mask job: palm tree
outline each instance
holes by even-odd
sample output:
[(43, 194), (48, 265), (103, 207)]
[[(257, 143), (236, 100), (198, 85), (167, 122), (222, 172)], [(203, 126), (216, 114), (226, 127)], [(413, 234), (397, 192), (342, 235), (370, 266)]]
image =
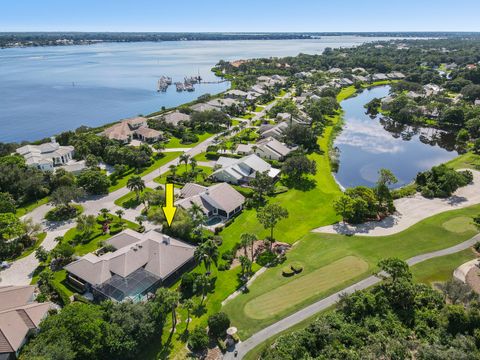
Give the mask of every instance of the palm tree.
[(103, 217), (104, 221), (104, 222), (108, 221), (108, 217), (109, 211), (107, 208), (101, 208), (99, 212), (102, 217)]
[(194, 306), (195, 305), (193, 300), (191, 299), (187, 299), (183, 301), (182, 306), (187, 312), (186, 327), (185, 332), (188, 333), (188, 329), (189, 325), (191, 318), (190, 320), (191, 311), (193, 310)]
[(118, 209), (115, 213), (118, 217), (121, 223), (122, 223), (122, 218), (125, 213), (122, 209)]
[(196, 160), (193, 157), (190, 161), (191, 172), (194, 172), (195, 168), (196, 170), (197, 165), (198, 165)]
[(140, 197), (140, 193), (145, 189), (145, 183), (140, 176), (132, 176), (129, 180), (128, 178), (127, 187), (128, 189), (135, 192), (136, 196), (136, 201), (138, 202)]
[(250, 273), (251, 271), (252, 262), (245, 256), (240, 256), (239, 260), (241, 265), (242, 271), (242, 276), (246, 274), (244, 273)]
[(177, 166), (173, 164), (169, 166), (169, 169), (173, 178), (175, 178), (177, 170)]
[(246, 249), (249, 245), (251, 248), (251, 259), (253, 262), (254, 256), (254, 244), (257, 239), (256, 235), (254, 234), (248, 233), (245, 233), (241, 234), (241, 242), (243, 247), (244, 245), (245, 256), (247, 256)]
[(190, 155), (189, 155), (185, 153), (184, 152), (181, 156), (180, 154), (179, 161), (180, 165), (182, 162), (185, 163), (185, 170), (186, 172), (188, 168), (189, 158), (190, 160)]
[(96, 218), (92, 215), (79, 215), (77, 219), (77, 224), (76, 229), (81, 233), (83, 240), (85, 240), (89, 239), (93, 232), (96, 222)]
[(207, 273), (210, 273), (211, 264), (212, 262), (217, 266), (218, 256), (219, 256), (218, 252), (218, 248), (213, 240), (209, 239), (202, 244), (197, 247), (194, 254), (194, 257), (196, 261), (204, 263)]
[(202, 306), (206, 297), (207, 294), (210, 287), (210, 279), (207, 275), (203, 274), (200, 274), (202, 275), (196, 277), (193, 288), (196, 293), (200, 292), (202, 296), (200, 306)]

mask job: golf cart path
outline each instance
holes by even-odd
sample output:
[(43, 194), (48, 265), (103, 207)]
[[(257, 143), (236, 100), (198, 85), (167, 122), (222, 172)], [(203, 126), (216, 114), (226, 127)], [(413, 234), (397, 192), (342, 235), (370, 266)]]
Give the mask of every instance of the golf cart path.
[(425, 198), (418, 193), (412, 197), (408, 197), (395, 200), (394, 203), (397, 210), (395, 214), (377, 222), (373, 221), (357, 225), (345, 224), (341, 222), (334, 224), (314, 229), (313, 232), (353, 235), (374, 236), (385, 236), (398, 233), (427, 218), (446, 211), (460, 209), (480, 203), (480, 171), (468, 169), (473, 173), (473, 182), (470, 184), (457, 190), (451, 197), (444, 199), (435, 198), (431, 199)]
[[(271, 337), (309, 318), (335, 304), (339, 301), (342, 294), (350, 294), (356, 291), (362, 290), (379, 283), (382, 279), (372, 275), (348, 287), (308, 306), (259, 331), (243, 342), (237, 344), (235, 348), (228, 351), (223, 358), (225, 360), (231, 360), (235, 359), (234, 350), (238, 351), (237, 359), (241, 359), (251, 350)], [(430, 259), (456, 253), (472, 247), (478, 241), (480, 241), (480, 234), (478, 234), (471, 239), (451, 247), (445, 249), (418, 255), (405, 261), (411, 266)]]

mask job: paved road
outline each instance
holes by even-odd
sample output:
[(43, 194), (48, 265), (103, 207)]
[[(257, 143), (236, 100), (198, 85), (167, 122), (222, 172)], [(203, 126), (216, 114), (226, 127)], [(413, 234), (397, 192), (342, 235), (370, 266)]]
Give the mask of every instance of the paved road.
[[(341, 294), (350, 294), (356, 291), (365, 289), (382, 281), (374, 275), (369, 277), (356, 283), (317, 302), (267, 327), (253, 335), (245, 341), (237, 344), (236, 349), (238, 353), (237, 359), (242, 359), (244, 355), (258, 345), (262, 343), (271, 337), (324, 310), (338, 302), (340, 298)], [(466, 249), (472, 246), (478, 241), (480, 241), (480, 233), (469, 240), (452, 247), (416, 256), (405, 261), (411, 266), (430, 259), (456, 253)], [(223, 356), (224, 360), (231, 360), (235, 359), (233, 351), (229, 351)]]
[[(63, 236), (70, 229), (76, 226), (76, 222), (73, 220), (62, 223), (53, 223), (45, 220), (45, 215), (53, 207), (49, 204), (44, 204), (26, 215), (22, 218), (32, 218), (34, 222), (42, 224), (43, 228), (48, 234), (41, 245), (47, 250), (52, 250), (56, 245), (54, 239), (58, 236)], [(34, 253), (13, 263), (10, 268), (0, 272), (0, 286), (11, 285), (25, 285), (30, 284), (33, 272), (38, 267), (39, 263)], [(104, 196), (93, 196), (79, 203), (84, 207), (84, 214), (90, 215), (97, 215), (102, 208), (108, 208), (112, 213), (121, 208), (113, 203), (115, 200), (131, 192), (128, 188), (124, 187)], [(147, 187), (155, 188), (160, 185), (152, 180), (168, 171), (171, 164), (178, 165), (178, 157), (158, 169), (142, 177)], [(212, 143), (215, 136), (212, 136), (196, 146), (185, 150), (192, 157), (204, 151)], [(124, 218), (131, 221), (136, 222), (135, 218), (142, 213), (140, 208), (126, 210), (122, 208), (125, 212)], [(146, 222), (145, 227), (150, 230), (156, 225)]]

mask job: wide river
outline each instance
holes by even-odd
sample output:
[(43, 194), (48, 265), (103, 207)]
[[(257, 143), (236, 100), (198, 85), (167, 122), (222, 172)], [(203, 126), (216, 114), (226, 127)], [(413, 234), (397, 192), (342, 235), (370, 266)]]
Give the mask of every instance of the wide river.
[(309, 40), (243, 41), (207, 41), (143, 43), (107, 43), (85, 46), (68, 46), (0, 49), (0, 142), (5, 142), (40, 139), (68, 129), (74, 129), (82, 125), (97, 126), (123, 118), (158, 111), (162, 106), (170, 107), (194, 100), (201, 94), (222, 92), (228, 88), (229, 83), (196, 85), (196, 91), (192, 93), (177, 93), (172, 85), (166, 93), (156, 93), (157, 80), (162, 75), (171, 76), (175, 82), (198, 73), (206, 80), (216, 80), (210, 69), (221, 59), (227, 60), (279, 56), (289, 56), (301, 53), (321, 53), (327, 47), (352, 47), (368, 41), (384, 40), (388, 38), (338, 36)]
[(395, 187), (401, 186), (411, 182), (419, 171), (423, 171), (457, 156), (457, 152), (453, 150), (454, 140), (446, 134), (430, 129), (402, 126), (380, 116), (373, 118), (366, 114), (364, 105), (374, 98), (379, 98), (389, 95), (389, 86), (382, 86), (363, 91), (361, 94), (343, 101), (341, 105), (344, 111), (344, 125), (343, 130), (333, 144), (339, 151), (339, 168), (335, 178), (345, 188), (361, 185), (372, 186), (378, 178), (378, 171), (382, 168), (390, 169), (399, 180)]

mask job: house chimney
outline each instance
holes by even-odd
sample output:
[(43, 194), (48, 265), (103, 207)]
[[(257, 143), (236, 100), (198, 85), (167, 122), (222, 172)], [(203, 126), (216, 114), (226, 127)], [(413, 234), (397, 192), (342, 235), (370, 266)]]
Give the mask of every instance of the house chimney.
[(51, 143), (56, 143), (56, 139), (53, 135), (51, 138), (50, 136)]
[(167, 245), (171, 244), (170, 243), (170, 237), (166, 235), (163, 235), (163, 243)]

